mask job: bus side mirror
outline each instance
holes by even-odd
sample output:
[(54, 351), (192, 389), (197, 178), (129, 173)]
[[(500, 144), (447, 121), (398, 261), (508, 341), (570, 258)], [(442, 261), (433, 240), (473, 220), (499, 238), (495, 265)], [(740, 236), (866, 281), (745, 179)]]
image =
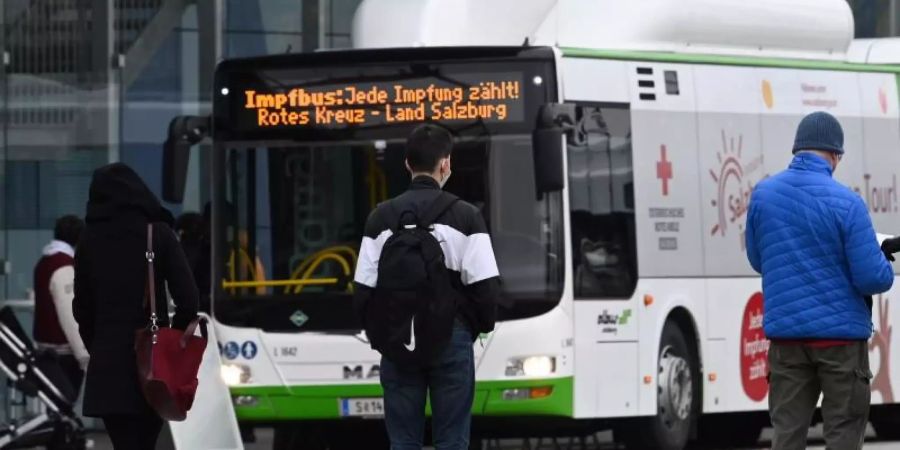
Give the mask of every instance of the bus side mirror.
[(556, 128), (535, 129), (532, 136), (536, 192), (539, 196), (544, 193), (563, 190), (564, 185), (564, 174), (562, 153), (564, 148), (564, 135), (563, 130)]
[(574, 105), (552, 103), (542, 106), (539, 115), (537, 126), (532, 135), (534, 169), (536, 192), (539, 199), (545, 193), (560, 191), (563, 189), (565, 181), (565, 173), (563, 165), (563, 155), (565, 148), (565, 134), (574, 128), (575, 109)]
[(169, 123), (168, 136), (163, 145), (163, 169), (162, 196), (165, 201), (173, 203), (181, 203), (184, 197), (190, 154), (190, 148), (209, 134), (209, 126), (210, 118), (206, 116), (177, 116)]

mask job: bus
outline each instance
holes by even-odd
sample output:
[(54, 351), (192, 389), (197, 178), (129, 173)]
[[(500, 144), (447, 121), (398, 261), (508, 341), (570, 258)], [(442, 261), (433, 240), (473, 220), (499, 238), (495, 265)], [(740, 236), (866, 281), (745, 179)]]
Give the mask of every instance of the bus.
[[(861, 195), (879, 232), (900, 233), (897, 175), (900, 164), (899, 65), (867, 63), (866, 52), (848, 52), (853, 36), (851, 11), (843, 0), (797, 0), (746, 5), (738, 0), (665, 2), (608, 2), (602, 9), (585, 1), (424, 2), (417, 9), (400, 0), (365, 0), (355, 13), (354, 49), (227, 60), (217, 66), (212, 116), (175, 119), (166, 153), (167, 192), (183, 191), (186, 148), (207, 136), (212, 139), (213, 318), (234, 407), (242, 425), (275, 426), (275, 448), (378, 448), (384, 444), (378, 353), (372, 350), (351, 308), (354, 267), (366, 217), (378, 203), (404, 191), (410, 180), (403, 163), (403, 141), (416, 124), (431, 120), (454, 131), (453, 174), (445, 188), (479, 207), (488, 226), (501, 274), (503, 303), (495, 330), (475, 341), (476, 383), (473, 432), (476, 437), (560, 432), (585, 433), (609, 427), (628, 448), (682, 449), (690, 440), (752, 445), (767, 422), (767, 342), (762, 329), (763, 300), (760, 280), (745, 258), (743, 232), (748, 201), (756, 182), (787, 167), (795, 127), (806, 113), (823, 109), (840, 118), (848, 152), (835, 176)], [(895, 289), (874, 299), (871, 347), (873, 424), (880, 437), (897, 438), (900, 421), (892, 388), (900, 360), (892, 358)]]

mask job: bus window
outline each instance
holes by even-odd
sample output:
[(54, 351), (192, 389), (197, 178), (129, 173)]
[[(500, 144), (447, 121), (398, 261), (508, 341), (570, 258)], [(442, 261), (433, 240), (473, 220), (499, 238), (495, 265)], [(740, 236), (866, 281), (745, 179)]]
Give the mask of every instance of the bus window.
[[(217, 245), (225, 248), (217, 254), (229, 260), (220, 263), (221, 284), (216, 309), (217, 318), (229, 324), (254, 324), (268, 330), (338, 331), (355, 329), (359, 325), (351, 308), (353, 280), (360, 241), (367, 216), (378, 204), (407, 190), (411, 179), (403, 163), (405, 138), (369, 141), (327, 142), (304, 146), (271, 145), (252, 148), (228, 147), (223, 203), (220, 227), (225, 232)], [(502, 295), (510, 307), (500, 310), (501, 320), (533, 316), (548, 311), (559, 302), (562, 289), (560, 195), (548, 195), (537, 201), (532, 177), (522, 175), (533, 173), (530, 134), (461, 139), (454, 143), (453, 174), (445, 188), (479, 208), (490, 231), (503, 283)], [(266, 310), (265, 315), (250, 315), (249, 310)]]
[[(226, 288), (225, 294), (232, 298), (251, 298), (255, 295), (352, 294), (352, 280), (363, 223), (370, 210), (388, 198), (403, 191), (410, 179), (402, 164), (402, 149), (395, 144), (389, 147), (337, 145), (318, 147), (283, 147), (248, 150), (231, 150), (230, 157), (236, 167), (228, 175), (228, 192), (237, 206), (234, 218), (224, 217), (229, 223), (238, 223), (239, 245), (230, 244), (229, 252), (239, 252), (248, 262), (237, 265), (239, 270), (231, 270), (231, 260), (226, 263), (224, 277), (228, 286), (245, 281), (257, 284), (253, 291)], [(260, 242), (280, 244), (266, 246), (269, 250), (255, 272), (239, 269), (243, 266), (253, 267), (249, 262), (255, 256)], [(266, 156), (250, 169), (247, 156), (251, 151)], [(263, 275), (266, 266), (270, 268), (271, 279), (267, 281)], [(257, 175), (255, 181), (244, 175), (255, 171)]]
[(574, 137), (569, 141), (568, 154), (573, 268), (574, 272), (574, 294), (576, 299), (616, 298), (627, 299), (633, 294), (637, 280), (637, 270), (633, 178), (632, 151), (629, 110), (624, 106), (580, 106), (577, 110), (578, 121)]
[[(260, 231), (270, 228), (267, 210), (256, 211), (253, 217), (238, 213), (242, 206), (250, 204), (257, 205), (253, 200), (259, 195), (266, 195), (266, 171), (261, 169), (265, 162), (265, 153), (252, 151), (245, 152), (231, 151), (228, 166), (233, 188), (226, 193), (226, 200), (223, 204), (227, 244), (224, 251), (225, 277), (230, 282), (261, 282), (267, 279), (267, 267), (271, 267), (271, 242), (266, 233)], [(231, 294), (252, 292), (258, 295), (264, 295), (269, 291), (264, 285), (230, 288)]]

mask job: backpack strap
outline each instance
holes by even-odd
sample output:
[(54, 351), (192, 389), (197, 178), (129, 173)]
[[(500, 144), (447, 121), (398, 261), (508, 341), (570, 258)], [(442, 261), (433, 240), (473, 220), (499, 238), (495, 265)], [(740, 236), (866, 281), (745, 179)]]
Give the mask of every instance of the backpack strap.
[[(407, 216), (411, 216), (415, 218), (414, 212), (410, 210), (398, 211), (396, 204), (396, 198), (387, 201), (387, 207), (385, 211), (387, 215), (385, 219), (391, 230), (395, 233), (399, 232), (404, 226), (403, 219)], [(407, 224), (414, 225), (416, 222), (410, 220)]]
[(452, 206), (460, 199), (456, 196), (450, 193), (442, 191), (433, 202), (429, 208), (419, 220), (419, 228), (430, 228), (438, 218), (439, 218)]

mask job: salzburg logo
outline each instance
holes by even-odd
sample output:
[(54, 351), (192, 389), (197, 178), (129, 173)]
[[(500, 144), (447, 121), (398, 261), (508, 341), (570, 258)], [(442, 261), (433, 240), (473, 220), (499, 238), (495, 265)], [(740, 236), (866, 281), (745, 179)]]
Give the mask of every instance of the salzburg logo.
[(762, 158), (758, 157), (748, 162), (742, 160), (743, 143), (742, 135), (727, 137), (723, 129), (721, 133), (722, 145), (722, 150), (716, 154), (719, 165), (718, 171), (710, 168), (709, 173), (717, 188), (715, 199), (711, 201), (711, 205), (718, 210), (718, 219), (711, 229), (711, 235), (726, 236), (730, 225), (738, 226), (739, 233), (743, 233), (743, 223), (739, 221), (746, 213), (753, 184), (747, 179), (748, 175), (758, 170), (761, 166)]

